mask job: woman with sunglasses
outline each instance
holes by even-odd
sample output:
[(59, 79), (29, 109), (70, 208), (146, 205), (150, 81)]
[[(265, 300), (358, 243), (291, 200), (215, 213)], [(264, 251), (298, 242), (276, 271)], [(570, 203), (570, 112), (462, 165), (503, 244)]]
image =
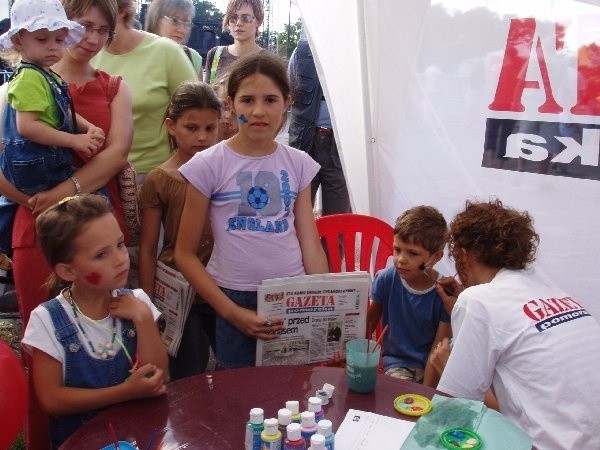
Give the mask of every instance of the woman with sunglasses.
[(195, 8), (191, 0), (153, 0), (146, 13), (145, 20), (145, 30), (151, 33), (161, 36), (169, 38), (181, 45), (184, 51), (190, 60), (198, 76), (199, 80), (202, 80), (202, 56), (195, 50), (185, 45), (189, 36), (190, 31), (193, 25), (192, 21), (195, 14)]
[(220, 46), (214, 47), (207, 53), (204, 77), (206, 83), (213, 84), (218, 80), (222, 78), (225, 73), (227, 67), (238, 58), (256, 53), (263, 49), (255, 42), (259, 34), (258, 29), (262, 24), (264, 17), (263, 5), (261, 0), (229, 0), (223, 20), (223, 31), (229, 31), (235, 42), (228, 46)]

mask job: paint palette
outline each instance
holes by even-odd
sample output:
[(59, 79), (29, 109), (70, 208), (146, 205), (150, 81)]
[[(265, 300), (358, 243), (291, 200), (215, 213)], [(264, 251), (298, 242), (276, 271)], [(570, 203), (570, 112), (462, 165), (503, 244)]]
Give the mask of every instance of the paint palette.
[(432, 407), (429, 399), (423, 396), (416, 394), (405, 394), (397, 397), (394, 401), (394, 408), (402, 414), (412, 416), (421, 416), (430, 412)]
[(482, 448), (482, 440), (479, 435), (469, 430), (460, 428), (452, 428), (454, 429), (449, 429), (443, 432), (440, 439), (441, 444), (448, 449), (468, 449), (477, 450)]

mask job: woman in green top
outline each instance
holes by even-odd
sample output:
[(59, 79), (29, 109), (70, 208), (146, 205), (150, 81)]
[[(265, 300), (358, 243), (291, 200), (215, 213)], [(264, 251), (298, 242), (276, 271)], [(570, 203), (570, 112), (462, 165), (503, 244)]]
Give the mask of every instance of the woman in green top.
[(117, 0), (118, 12), (114, 40), (93, 59), (92, 64), (97, 68), (114, 75), (121, 75), (131, 88), (134, 131), (133, 143), (129, 155), (129, 160), (134, 166), (139, 175), (138, 180), (141, 184), (149, 171), (170, 158), (170, 152), (167, 131), (162, 125), (164, 112), (170, 100), (171, 94), (184, 81), (197, 80), (197, 75), (181, 47), (172, 40), (133, 28), (136, 4), (135, 0)]
[(181, 45), (198, 75), (199, 80), (202, 81), (202, 57), (197, 51), (185, 45), (189, 36), (190, 31), (193, 26), (193, 18), (195, 14), (195, 8), (191, 0), (153, 0), (146, 13), (145, 22), (145, 31), (169, 38)]

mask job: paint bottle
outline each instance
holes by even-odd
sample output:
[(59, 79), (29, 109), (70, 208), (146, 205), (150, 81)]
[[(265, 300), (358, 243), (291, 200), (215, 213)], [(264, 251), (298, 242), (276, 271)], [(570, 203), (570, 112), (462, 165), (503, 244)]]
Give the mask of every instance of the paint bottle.
[(315, 420), (317, 423), (325, 417), (323, 408), (322, 407), (322, 403), (320, 398), (316, 397), (309, 397), (308, 402), (308, 411), (310, 411), (314, 412), (315, 418)]
[(278, 420), (274, 418), (264, 419), (264, 429), (261, 433), (260, 437), (261, 441), (260, 450), (281, 450), (282, 445), (281, 440), (281, 433), (278, 429)]
[(287, 436), (284, 442), (284, 450), (306, 450), (306, 444), (305, 440), (302, 436), (301, 431), (301, 425), (297, 423), (292, 423), (287, 426)]
[(317, 425), (315, 421), (315, 417), (314, 412), (310, 411), (305, 411), (301, 413), (301, 435), (305, 440), (307, 448), (310, 444), (310, 440), (311, 436), (315, 434), (317, 430)]
[(282, 435), (282, 443), (285, 439), (287, 434), (287, 427), (292, 421), (292, 413), (288, 408), (283, 408), (278, 410), (278, 428)]
[(310, 446), (307, 450), (324, 450), (326, 449), (325, 442), (325, 438), (323, 435), (319, 434), (313, 434), (315, 435), (311, 436), (310, 442)]
[(325, 438), (325, 448), (328, 450), (334, 450), (334, 443), (335, 437), (332, 428), (332, 423), (329, 419), (324, 419), (319, 421), (317, 425), (318, 429), (317, 433), (323, 435)]
[(335, 388), (334, 386), (328, 383), (326, 383), (323, 385), (323, 389), (327, 394), (330, 401), (331, 401)]
[(250, 411), (250, 417), (248, 421), (246, 426), (245, 443), (245, 450), (261, 450), (261, 433), (264, 428), (263, 422), (264, 418), (264, 412), (262, 408), (252, 408)]
[(329, 402), (329, 397), (326, 391), (322, 389), (321, 390), (317, 390), (315, 393), (315, 396), (322, 400), (321, 401), (322, 406), (324, 406), (328, 404)]
[(293, 400), (291, 401), (286, 401), (286, 406), (284, 407), (292, 411), (292, 422), (296, 423), (300, 423), (301, 421), (301, 416), (299, 410), (299, 401)]

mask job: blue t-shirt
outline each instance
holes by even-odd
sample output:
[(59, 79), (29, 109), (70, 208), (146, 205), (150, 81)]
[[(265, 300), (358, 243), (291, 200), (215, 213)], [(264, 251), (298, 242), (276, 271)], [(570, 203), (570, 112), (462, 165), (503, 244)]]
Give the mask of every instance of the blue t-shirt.
[(444, 309), (442, 301), (434, 286), (424, 291), (416, 291), (408, 286), (398, 273), (394, 265), (377, 272), (371, 288), (371, 300), (383, 305), (382, 322), (384, 326), (389, 324), (389, 328), (383, 339), (383, 364), (384, 370), (394, 367), (424, 368), (430, 350), (436, 334), (439, 322), (450, 322), (450, 318)]

